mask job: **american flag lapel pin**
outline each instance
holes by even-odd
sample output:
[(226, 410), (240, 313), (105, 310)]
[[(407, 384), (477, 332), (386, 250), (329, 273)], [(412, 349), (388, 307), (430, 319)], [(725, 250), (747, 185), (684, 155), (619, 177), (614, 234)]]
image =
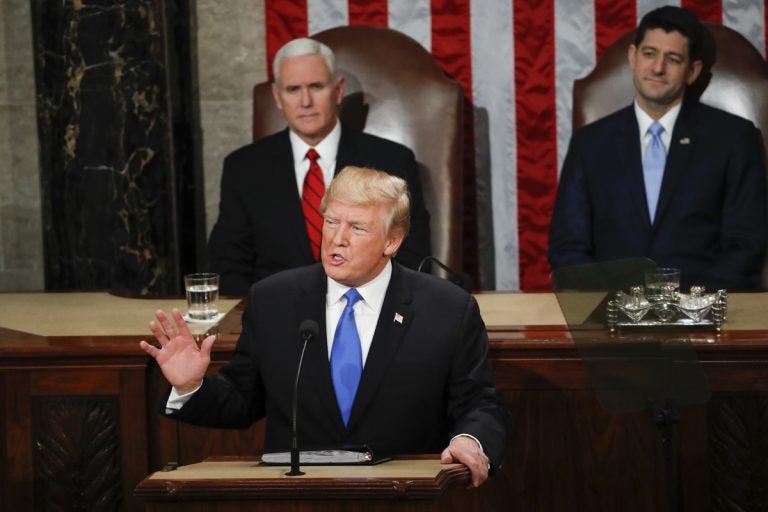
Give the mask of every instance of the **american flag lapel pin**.
[(685, 145), (691, 144), (690, 143), (690, 138), (686, 137), (683, 138), (679, 140), (680, 144)]
[(403, 317), (401, 314), (397, 313), (395, 313), (394, 318), (394, 322), (402, 325), (403, 321)]

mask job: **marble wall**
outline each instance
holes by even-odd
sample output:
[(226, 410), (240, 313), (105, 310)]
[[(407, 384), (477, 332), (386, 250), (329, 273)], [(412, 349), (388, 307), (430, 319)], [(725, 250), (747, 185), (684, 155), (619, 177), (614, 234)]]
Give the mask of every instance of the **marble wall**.
[(187, 204), (182, 191), (184, 169), (176, 164), (185, 160), (174, 152), (184, 146), (177, 141), (175, 112), (189, 107), (174, 108), (184, 96), (175, 78), (175, 70), (189, 68), (187, 63), (177, 61), (176, 19), (187, 16), (176, 2), (159, 0), (51, 2), (36, 0), (32, 5), (41, 171), (46, 289), (119, 289), (138, 294), (180, 292), (180, 227), (183, 220), (178, 207)]
[(40, 177), (38, 167), (38, 143), (36, 117), (34, 67), (30, 7), (29, 0), (0, 0), (0, 291), (27, 290), (39, 290), (43, 288), (43, 254), (40, 194)]
[[(132, 0), (128, 2), (63, 2), (0, 0), (0, 291), (21, 290), (121, 288), (140, 292), (175, 291), (184, 246), (195, 250), (193, 266), (202, 267), (204, 241), (217, 217), (221, 166), (224, 155), (251, 140), (252, 86), (267, 79), (263, 0), (195, 1)], [(169, 205), (184, 200), (188, 212), (190, 199), (172, 196), (186, 185), (178, 173), (193, 171), (173, 167), (193, 165), (198, 176), (185, 182), (194, 184), (194, 220)], [(184, 116), (194, 111), (188, 120), (192, 146), (177, 143), (179, 88), (188, 88)], [(164, 17), (169, 11), (186, 19), (189, 41), (177, 35)], [(200, 240), (190, 241), (188, 223), (202, 223)], [(166, 54), (183, 59), (169, 68)], [(35, 83), (35, 44), (38, 56), (38, 77)]]
[(222, 162), (227, 153), (252, 141), (252, 89), (254, 85), (267, 79), (266, 62), (264, 8), (264, 0), (232, 0), (225, 2), (214, 0), (196, 0), (197, 38), (197, 59), (199, 83), (199, 100), (202, 131), (202, 156), (204, 177), (206, 224), (208, 234), (218, 215), (219, 191)]

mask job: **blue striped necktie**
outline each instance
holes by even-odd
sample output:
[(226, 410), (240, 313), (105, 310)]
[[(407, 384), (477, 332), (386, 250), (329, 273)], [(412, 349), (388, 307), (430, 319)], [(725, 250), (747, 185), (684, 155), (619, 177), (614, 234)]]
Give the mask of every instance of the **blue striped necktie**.
[(362, 371), (362, 353), (360, 341), (355, 321), (353, 307), (356, 302), (362, 298), (356, 289), (352, 288), (343, 295), (347, 301), (335, 331), (330, 360), (332, 379), (337, 400), (345, 426), (348, 424), (349, 418)]
[(651, 223), (653, 223), (655, 215), (663, 177), (666, 159), (666, 150), (660, 135), (665, 129), (659, 122), (653, 122), (648, 131), (651, 135), (651, 139), (646, 147), (643, 163), (644, 180), (647, 203)]

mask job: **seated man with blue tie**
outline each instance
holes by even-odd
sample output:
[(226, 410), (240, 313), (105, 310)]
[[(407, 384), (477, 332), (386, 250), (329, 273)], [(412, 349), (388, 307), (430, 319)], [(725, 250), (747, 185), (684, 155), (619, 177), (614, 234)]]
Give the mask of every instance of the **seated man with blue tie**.
[(341, 124), (338, 118), (338, 107), (344, 95), (345, 80), (337, 75), (334, 52), (326, 45), (308, 38), (291, 40), (276, 53), (273, 65), (274, 81), (272, 88), (274, 99), (288, 125), (286, 129), (235, 150), (224, 159), (218, 219), (211, 232), (208, 244), (208, 268), (220, 275), (220, 292), (225, 295), (246, 295), (251, 284), (279, 271), (312, 263), (319, 258), (320, 221), (314, 213), (326, 187), (337, 171), (348, 165), (376, 168), (406, 179), (411, 195), (412, 229), (397, 255), (396, 260), (411, 268), (417, 268), (423, 258), (431, 254), (429, 216), (424, 204), (416, 161), (412, 151), (400, 144), (352, 129)]
[(704, 28), (694, 14), (684, 8), (665, 6), (649, 12), (642, 20), (627, 53), (635, 88), (635, 103), (574, 132), (562, 170), (550, 232), (549, 258), (553, 267), (633, 257), (649, 257), (660, 266), (681, 268), (681, 286), (703, 285), (708, 289), (750, 290), (760, 288), (768, 234), (765, 155), (759, 130), (750, 121), (686, 98), (686, 88), (695, 82), (701, 72)]
[(156, 360), (171, 387), (165, 414), (180, 420), (211, 427), (246, 427), (265, 416), (266, 420), (264, 451), (287, 451), (291, 447), (293, 386), (302, 345), (298, 329), (309, 319), (319, 324), (319, 335), (307, 345), (298, 386), (298, 438), (301, 449), (323, 449), (354, 445), (368, 445), (373, 452), (386, 455), (442, 452), (442, 462), (461, 462), (471, 470), (473, 486), (480, 485), (502, 461), (509, 425), (509, 413), (493, 383), (488, 357), (488, 338), (475, 298), (460, 288), (433, 275), (415, 272), (392, 261), (410, 227), (409, 196), (405, 181), (385, 172), (349, 166), (334, 178), (322, 201), (321, 263), (285, 271), (263, 279), (251, 287), (242, 330), (232, 360), (216, 375), (206, 375), (214, 336), (206, 338), (198, 348), (179, 311), (174, 309), (171, 320), (160, 310), (150, 326), (160, 348), (142, 341), (140, 346)]

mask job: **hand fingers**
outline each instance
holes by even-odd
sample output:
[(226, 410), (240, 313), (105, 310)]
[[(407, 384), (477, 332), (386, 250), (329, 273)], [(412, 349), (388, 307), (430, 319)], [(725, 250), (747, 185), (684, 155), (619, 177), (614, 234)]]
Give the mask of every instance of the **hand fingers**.
[(471, 487), (478, 487), (487, 480), (489, 471), (488, 466), (488, 461), (487, 457), (482, 457), (477, 460), (473, 460), (470, 467), (471, 475)]
[(161, 345), (162, 346), (166, 344), (169, 340), (164, 330), (160, 327), (156, 321), (150, 321), (149, 327), (154, 336)]
[(156, 312), (156, 317), (166, 334), (168, 338), (172, 338), (176, 336), (176, 331), (173, 325), (166, 315), (163, 310), (158, 309)]
[(154, 358), (157, 358), (160, 352), (160, 350), (143, 340), (139, 343), (141, 349), (142, 349), (147, 353)]
[(203, 340), (200, 346), (200, 350), (202, 354), (210, 359), (210, 355), (213, 345), (216, 340), (217, 336), (215, 335), (210, 335)]
[(472, 487), (476, 488), (480, 486), (488, 477), (488, 470), (484, 468), (477, 470), (471, 470), (471, 485), (468, 487)]
[(451, 452), (449, 448), (446, 448), (442, 451), (441, 456), (441, 463), (444, 464), (448, 464), (453, 462), (453, 458)]
[(186, 336), (192, 336), (188, 329), (187, 325), (181, 313), (177, 308), (172, 308), (172, 315), (174, 319), (176, 326), (179, 335)]

